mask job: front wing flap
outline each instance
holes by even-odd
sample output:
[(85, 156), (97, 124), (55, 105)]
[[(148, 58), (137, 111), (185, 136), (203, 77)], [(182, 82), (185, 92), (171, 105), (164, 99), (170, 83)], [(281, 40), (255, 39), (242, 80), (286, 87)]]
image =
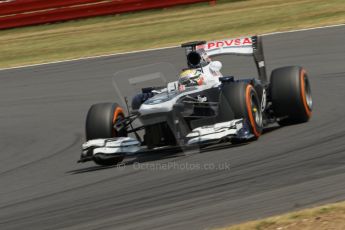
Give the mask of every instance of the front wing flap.
[(230, 140), (234, 138), (243, 140), (250, 139), (253, 137), (246, 123), (243, 119), (238, 119), (225, 122), (217, 123), (213, 125), (204, 126), (193, 129), (192, 132), (187, 135), (188, 141), (188, 145), (208, 143), (210, 142), (217, 143), (221, 142), (225, 140)]

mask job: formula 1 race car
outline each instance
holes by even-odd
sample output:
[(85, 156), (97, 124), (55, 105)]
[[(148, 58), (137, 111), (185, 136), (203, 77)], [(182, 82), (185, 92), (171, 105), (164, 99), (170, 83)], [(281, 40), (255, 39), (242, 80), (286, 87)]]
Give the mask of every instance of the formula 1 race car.
[[(226, 142), (230, 143), (248, 141), (257, 139), (262, 133), (264, 128), (271, 124), (277, 122), (281, 125), (300, 123), (308, 121), (312, 113), (312, 99), (310, 85), (307, 74), (304, 68), (296, 66), (283, 67), (273, 70), (269, 80), (267, 79), (262, 40), (261, 36), (254, 36), (208, 42), (199, 41), (182, 44), (186, 51), (187, 62), (188, 66), (180, 75), (178, 81), (168, 83), (164, 86), (142, 88), (142, 92), (134, 96), (131, 105), (127, 106), (128, 116), (123, 108), (116, 103), (104, 103), (92, 105), (88, 112), (86, 120), (86, 142), (82, 146), (82, 152), (80, 162), (93, 161), (100, 165), (114, 165), (122, 161), (126, 156), (153, 151), (164, 151), (169, 148), (188, 148), (208, 146)], [(220, 71), (222, 63), (210, 59), (218, 55), (248, 55), (253, 57), (258, 73), (258, 78), (236, 80), (233, 76), (223, 75)], [(133, 121), (139, 121), (139, 125), (135, 126)]]

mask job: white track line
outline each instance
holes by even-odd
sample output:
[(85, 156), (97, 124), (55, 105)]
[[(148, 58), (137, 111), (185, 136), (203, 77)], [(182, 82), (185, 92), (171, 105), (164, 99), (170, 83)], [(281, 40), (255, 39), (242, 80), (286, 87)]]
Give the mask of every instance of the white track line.
[[(71, 59), (69, 59), (58, 61), (49, 62), (36, 64), (26, 65), (13, 67), (5, 68), (0, 68), (0, 71), (24, 68), (40, 66), (52, 64), (56, 64), (70, 62), (77, 61), (107, 57), (123, 55), (130, 54), (140, 53), (144, 52), (157, 51), (167, 49), (176, 48), (180, 46), (168, 46), (170, 47), (165, 47), (150, 49), (148, 49), (133, 51), (118, 53), (101, 55), (86, 57)], [(307, 31), (321, 29), (331, 28), (336, 27), (345, 26), (345, 24), (335, 24), (337, 25), (333, 25), (316, 27), (302, 29), (292, 30), (288, 31), (274, 32), (263, 34), (260, 36), (267, 36), (279, 34), (290, 33)]]
[(339, 24), (324, 26), (308, 28), (293, 30), (288, 31), (274, 32), (263, 34), (260, 36), (266, 36), (280, 34), (289, 33), (300, 32), (312, 30), (323, 29), (336, 27), (345, 26), (345, 22), (344, 24)]

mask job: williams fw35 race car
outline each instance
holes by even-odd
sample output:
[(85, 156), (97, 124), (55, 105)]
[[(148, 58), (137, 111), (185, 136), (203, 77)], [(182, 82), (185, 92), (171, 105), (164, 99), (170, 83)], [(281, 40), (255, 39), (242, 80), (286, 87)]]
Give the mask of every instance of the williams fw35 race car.
[[(182, 150), (190, 148), (200, 148), (221, 143), (240, 143), (258, 139), (262, 133), (264, 128), (276, 122), (283, 126), (293, 124), (307, 122), (312, 115), (312, 99), (310, 85), (306, 71), (303, 67), (295, 66), (280, 67), (272, 71), (269, 80), (267, 77), (262, 42), (262, 38), (258, 36), (253, 36), (207, 42), (203, 41), (198, 41), (181, 44), (186, 51), (187, 67), (178, 76), (177, 81), (168, 82), (164, 85), (145, 87), (140, 89), (140, 93), (131, 96), (132, 102), (128, 104), (127, 97), (119, 99), (124, 102), (122, 107), (117, 103), (102, 103), (92, 105), (88, 112), (86, 120), (86, 143), (83, 144), (80, 162), (92, 161), (100, 165), (116, 165), (128, 156), (155, 151), (162, 152), (172, 148), (178, 148)], [(259, 77), (239, 80), (232, 76), (221, 74), (222, 62), (212, 60), (216, 55), (245, 55), (253, 57)], [(151, 75), (147, 75), (143, 74), (142, 79), (154, 79)], [(141, 78), (128, 79), (135, 85)], [(121, 78), (128, 80), (125, 75)]]

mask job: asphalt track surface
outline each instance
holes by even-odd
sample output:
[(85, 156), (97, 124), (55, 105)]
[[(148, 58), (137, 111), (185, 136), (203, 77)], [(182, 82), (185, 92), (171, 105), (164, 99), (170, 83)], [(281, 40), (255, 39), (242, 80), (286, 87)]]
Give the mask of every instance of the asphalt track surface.
[[(115, 167), (99, 167), (92, 163), (76, 164), (84, 138), (84, 124), (86, 112), (91, 104), (106, 101), (116, 101), (112, 78), (117, 71), (137, 66), (160, 62), (172, 62), (178, 69), (184, 66), (184, 51), (178, 48), (76, 61), (1, 71), (0, 76), (0, 229), (199, 229), (210, 228), (268, 216), (302, 208), (345, 199), (345, 47), (344, 42), (345, 26), (331, 28), (274, 35), (264, 37), (266, 60), (270, 72), (275, 67), (290, 65), (303, 65), (309, 73), (314, 99), (314, 115), (309, 123), (280, 128), (276, 127), (271, 129), (257, 141), (246, 145), (167, 158), (160, 155), (139, 159), (145, 167), (138, 169), (138, 164)], [(247, 67), (248, 62), (241, 58), (236, 61), (231, 58), (223, 58), (224, 72), (242, 76), (254, 74), (252, 67)], [(199, 165), (202, 169), (193, 170), (183, 169), (184, 165)], [(216, 169), (205, 169), (211, 162)], [(158, 168), (170, 164), (170, 170)]]

